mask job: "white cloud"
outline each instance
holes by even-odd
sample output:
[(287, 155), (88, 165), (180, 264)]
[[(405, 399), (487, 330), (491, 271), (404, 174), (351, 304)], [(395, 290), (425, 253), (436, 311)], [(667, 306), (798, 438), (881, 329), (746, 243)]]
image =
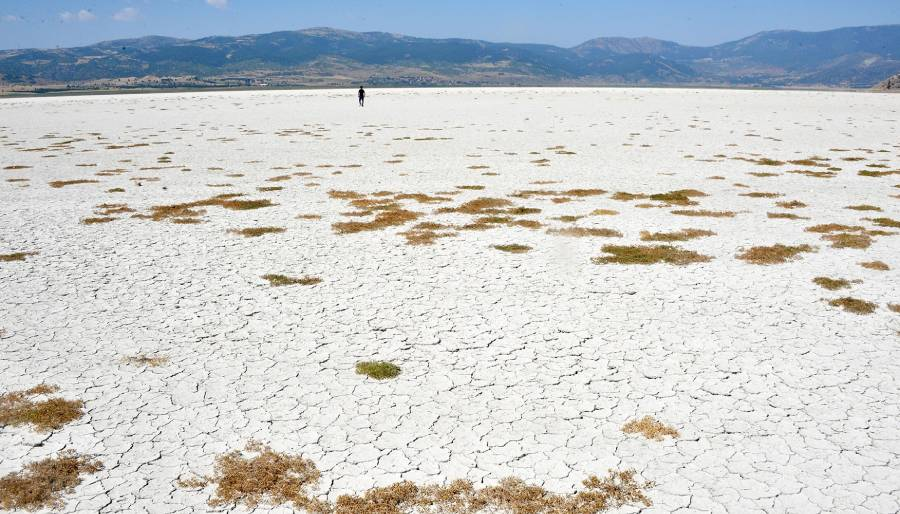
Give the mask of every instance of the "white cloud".
[(216, 8), (223, 9), (227, 7), (228, 7), (228, 1), (230, 0), (206, 0), (207, 4)]
[(117, 21), (126, 22), (134, 21), (138, 18), (139, 12), (136, 8), (131, 7), (127, 7), (117, 12), (113, 15), (113, 19)]
[(5, 22), (13, 22), (22, 21), (22, 18), (18, 16), (14, 15), (6, 14), (8, 15), (4, 15), (0, 16), (0, 21)]
[(60, 19), (65, 22), (70, 22), (74, 21), (83, 22), (87, 22), (92, 21), (96, 19), (96, 15), (89, 11), (84, 9), (82, 9), (75, 13), (67, 11), (60, 13)]

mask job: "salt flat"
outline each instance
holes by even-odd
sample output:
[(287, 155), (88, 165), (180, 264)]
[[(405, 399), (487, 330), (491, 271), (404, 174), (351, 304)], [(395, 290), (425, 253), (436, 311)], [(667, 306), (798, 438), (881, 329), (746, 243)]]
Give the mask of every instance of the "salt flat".
[[(317, 493), (327, 500), (408, 479), (421, 484), (468, 478), (480, 487), (512, 475), (560, 494), (578, 490), (587, 476), (628, 469), (657, 485), (645, 492), (654, 506), (628, 505), (621, 512), (897, 512), (900, 508), (900, 281), (900, 208), (900, 96), (862, 93), (628, 89), (371, 90), (364, 110), (350, 91), (196, 93), (0, 100), (0, 255), (27, 253), (0, 263), (0, 392), (21, 391), (42, 383), (59, 386), (58, 397), (83, 401), (83, 417), (45, 433), (28, 424), (0, 427), (0, 475), (68, 449), (101, 461), (105, 469), (85, 476), (57, 512), (207, 512), (216, 487), (182, 487), (177, 481), (211, 474), (217, 457), (254, 441), (312, 460), (322, 475)], [(603, 263), (603, 245), (661, 245), (695, 252), (698, 261), (684, 265)], [(811, 247), (782, 263), (760, 264), (737, 258), (748, 249), (777, 245)], [(680, 432), (660, 441), (622, 432), (623, 424), (649, 415)], [(354, 373), (357, 361), (387, 360), (402, 368), (398, 378), (379, 381)], [(670, 232), (688, 228), (713, 232), (684, 242), (644, 242), (640, 232)], [(272, 287), (263, 275), (320, 278), (318, 284)], [(228, 232), (256, 226), (287, 229), (255, 238)], [(813, 282), (817, 276), (848, 281), (833, 292)], [(497, 250), (503, 244), (531, 247), (524, 254)], [(716, 217), (673, 214), (683, 210), (719, 213)], [(271, 200), (266, 204), (226, 204), (234, 200)], [(159, 357), (158, 363), (128, 361), (128, 357)], [(260, 505), (258, 512), (291, 510)]]

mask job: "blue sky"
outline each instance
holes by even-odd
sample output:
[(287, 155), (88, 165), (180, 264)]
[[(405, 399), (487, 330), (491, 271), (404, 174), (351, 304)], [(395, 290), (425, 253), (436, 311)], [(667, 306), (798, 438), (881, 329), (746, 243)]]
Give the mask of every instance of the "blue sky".
[(535, 42), (571, 46), (598, 36), (649, 36), (695, 45), (709, 45), (736, 39), (764, 30), (777, 29), (821, 30), (854, 25), (900, 24), (900, 0), (619, 0), (566, 0), (548, 1), (526, 0), (227, 0), (0, 0), (0, 48), (76, 46), (117, 38), (157, 35), (194, 38), (210, 35), (235, 35), (324, 26), (363, 31), (385, 31), (425, 37), (464, 37), (510, 42)]

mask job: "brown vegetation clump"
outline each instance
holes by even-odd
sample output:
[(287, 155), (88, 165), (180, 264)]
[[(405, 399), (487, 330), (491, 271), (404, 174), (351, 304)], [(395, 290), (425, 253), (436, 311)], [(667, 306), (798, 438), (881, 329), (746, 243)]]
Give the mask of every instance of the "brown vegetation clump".
[(275, 205), (269, 199), (253, 200), (237, 200), (242, 194), (222, 194), (209, 199), (179, 204), (156, 206), (152, 206), (150, 217), (153, 221), (194, 219), (206, 214), (202, 207), (218, 206), (230, 210), (250, 210), (273, 206)]
[(451, 198), (440, 196), (432, 196), (422, 193), (402, 193), (394, 195), (393, 199), (397, 201), (408, 200), (412, 200), (422, 204), (438, 203), (451, 201)]
[(53, 397), (40, 401), (35, 401), (33, 397), (53, 394), (59, 391), (58, 387), (42, 384), (23, 391), (14, 391), (0, 395), (0, 426), (12, 426), (31, 425), (39, 432), (46, 432), (58, 429), (70, 422), (80, 418), (83, 414), (83, 403), (79, 400), (72, 401), (57, 397)]
[(373, 488), (361, 494), (340, 496), (334, 504), (313, 497), (321, 475), (314, 463), (301, 457), (277, 452), (259, 443), (251, 442), (243, 452), (234, 451), (217, 458), (213, 475), (178, 481), (182, 487), (197, 488), (216, 485), (214, 495), (208, 502), (210, 506), (242, 505), (251, 509), (263, 504), (274, 506), (291, 503), (294, 508), (313, 514), (408, 514), (415, 512), (438, 514), (477, 514), (487, 512), (498, 514), (597, 514), (627, 505), (653, 505), (644, 492), (655, 485), (650, 482), (638, 483), (633, 470), (610, 471), (606, 477), (591, 476), (583, 482), (584, 489), (573, 494), (557, 494), (537, 486), (532, 486), (517, 478), (505, 478), (496, 485), (478, 488), (469, 480), (455, 480), (446, 485), (418, 485), (410, 481), (403, 481), (387, 486)]
[(315, 285), (322, 282), (322, 278), (308, 276), (299, 278), (296, 278), (278, 274), (268, 274), (261, 277), (269, 282), (271, 286), (276, 287), (295, 285), (305, 285), (303, 286)]
[(497, 514), (597, 514), (629, 504), (653, 505), (643, 490), (653, 487), (652, 483), (637, 483), (634, 470), (617, 472), (610, 470), (608, 476), (602, 479), (593, 475), (582, 482), (586, 489), (571, 495), (556, 494), (538, 486), (532, 486), (517, 478), (502, 479), (499, 484), (478, 489), (469, 480), (456, 480), (445, 486), (420, 486), (408, 481), (401, 482), (385, 487), (374, 488), (361, 495), (344, 495), (338, 498), (332, 514), (407, 514), (414, 511), (453, 514), (476, 514), (482, 512), (489, 512)]
[(875, 177), (881, 177), (888, 176), (896, 174), (900, 174), (900, 170), (884, 171), (862, 170), (858, 172), (858, 176)]
[(593, 211), (592, 210), (591, 215), (606, 216), (612, 216), (617, 215), (620, 213), (618, 211), (607, 209), (597, 209)]
[(640, 235), (642, 241), (666, 242), (685, 241), (698, 238), (713, 236), (715, 233), (711, 231), (698, 229), (689, 228), (673, 232), (661, 232), (651, 233), (643, 230)]
[(878, 226), (884, 227), (895, 228), (900, 228), (900, 221), (891, 219), (891, 218), (882, 217), (880, 218), (865, 218), (865, 220), (873, 223)]
[(370, 231), (382, 230), (389, 227), (400, 226), (419, 218), (421, 214), (416, 212), (410, 211), (400, 208), (396, 208), (379, 212), (373, 220), (365, 222), (355, 222), (357, 221), (333, 223), (332, 228), (339, 234), (349, 234)]
[(875, 206), (866, 204), (856, 205), (846, 206), (845, 209), (860, 211), (875, 211), (879, 212), (883, 210), (879, 207)]
[(803, 253), (814, 252), (816, 249), (808, 245), (787, 246), (785, 245), (777, 244), (772, 246), (763, 246), (753, 247), (739, 254), (736, 258), (758, 265), (780, 264), (796, 259), (799, 254)]
[(776, 198), (784, 195), (779, 193), (761, 192), (752, 192), (750, 193), (746, 193), (739, 195), (741, 196), (753, 198)]
[(131, 356), (126, 356), (121, 359), (123, 363), (136, 366), (159, 367), (169, 363), (169, 358), (165, 356), (150, 356), (143, 354), (138, 354)]
[(232, 229), (228, 230), (228, 233), (239, 235), (246, 237), (259, 237), (268, 234), (282, 233), (286, 232), (286, 228), (266, 226), (268, 227), (259, 227), (239, 229)]
[(858, 264), (864, 268), (879, 271), (886, 271), (890, 270), (889, 265), (881, 261), (872, 261), (868, 262), (862, 262)]
[(85, 218), (80, 221), (81, 224), (88, 225), (99, 224), (103, 224), (115, 221), (119, 218), (109, 217), (88, 217), (90, 218)]
[(631, 246), (605, 245), (600, 250), (613, 255), (593, 258), (592, 262), (596, 264), (630, 264), (647, 265), (661, 263), (677, 265), (684, 265), (707, 262), (713, 258), (695, 252), (668, 245), (642, 246)]
[(832, 248), (841, 249), (845, 248), (860, 249), (864, 249), (871, 246), (873, 240), (868, 234), (859, 234), (839, 233), (825, 235), (821, 238), (831, 242)]
[(25, 261), (27, 257), (38, 254), (35, 252), (15, 252), (8, 254), (0, 254), (0, 262)]
[(532, 249), (532, 247), (524, 245), (518, 244), (505, 244), (503, 245), (492, 245), (492, 248), (505, 252), (510, 253), (519, 254), (526, 253)]
[(623, 237), (622, 233), (616, 230), (604, 228), (566, 227), (568, 228), (556, 229), (552, 229), (548, 230), (548, 233), (571, 237)]
[(49, 182), (48, 185), (53, 188), (60, 188), (71, 185), (83, 184), (94, 183), (99, 183), (99, 180), (79, 179), (75, 179), (77, 180), (55, 181)]
[(851, 226), (834, 223), (829, 223), (827, 224), (822, 224), (809, 227), (805, 229), (805, 231), (815, 233), (849, 232), (861, 232), (865, 230), (865, 227), (859, 226)]
[(817, 277), (813, 279), (813, 282), (823, 288), (830, 290), (837, 290), (847, 288), (849, 288), (851, 283), (847, 280), (843, 279), (834, 279), (826, 277)]
[(454, 209), (449, 209), (442, 212), (454, 212), (473, 215), (492, 214), (498, 214), (503, 212), (502, 208), (510, 207), (513, 204), (509, 200), (497, 198), (491, 198), (484, 197), (466, 202)]
[(364, 195), (353, 191), (346, 191), (332, 190), (328, 192), (329, 197), (335, 199), (347, 200), (358, 199), (364, 198)]
[(661, 441), (667, 436), (677, 439), (680, 435), (677, 429), (671, 426), (666, 425), (650, 416), (646, 416), (639, 420), (631, 420), (622, 427), (622, 431), (627, 434), (641, 433), (645, 438), (657, 441)]
[(204, 482), (216, 484), (215, 494), (208, 502), (210, 506), (217, 507), (228, 505), (243, 505), (252, 510), (260, 504), (275, 505), (291, 503), (297, 508), (313, 513), (326, 513), (330, 510), (326, 504), (311, 497), (309, 489), (316, 485), (321, 475), (313, 462), (304, 458), (275, 452), (271, 448), (251, 441), (244, 450), (257, 454), (252, 457), (245, 457), (240, 451), (234, 451), (221, 456), (217, 459), (213, 475), (191, 485), (199, 485)]
[[(431, 224), (426, 223), (422, 223), (410, 230), (399, 234), (406, 238), (408, 244), (414, 246), (421, 246), (432, 245), (437, 239), (450, 237), (454, 237), (458, 234), (454, 232), (439, 232), (434, 228), (420, 228), (427, 227)], [(435, 224), (433, 225), (439, 225), (440, 228), (445, 228), (441, 225)]]
[(461, 186), (456, 186), (457, 189), (466, 190), (484, 190), (486, 186), (478, 185), (463, 185)]
[(0, 509), (8, 510), (19, 509), (34, 511), (42, 509), (52, 509), (59, 510), (64, 507), (63, 495), (72, 492), (82, 481), (81, 475), (96, 473), (104, 468), (102, 463), (76, 454), (72, 451), (65, 451), (56, 456), (29, 463), (20, 471), (10, 473), (0, 478)]
[(801, 170), (791, 170), (786, 173), (805, 175), (809, 177), (818, 178), (832, 178), (838, 175), (833, 171), (823, 171)]
[(675, 210), (670, 213), (677, 215), (696, 217), (713, 217), (718, 218), (723, 217), (732, 218), (737, 214), (731, 211), (721, 211), (699, 210)]
[(666, 193), (648, 194), (637, 193), (637, 194), (621, 192), (615, 193), (611, 199), (622, 201), (643, 200), (650, 200), (665, 203), (671, 205), (690, 206), (699, 204), (690, 198), (708, 196), (705, 192), (692, 189), (684, 189), (672, 191)]
[(803, 220), (808, 220), (811, 218), (801, 216), (791, 213), (777, 213), (769, 212), (766, 216), (770, 219), (780, 219)]
[(888, 304), (888, 309), (895, 313), (900, 313), (900, 304)]
[(788, 209), (803, 208), (807, 207), (807, 204), (796, 200), (791, 201), (777, 202), (776, 205), (781, 208)]
[(861, 315), (865, 315), (873, 313), (878, 308), (876, 304), (866, 301), (849, 297), (841, 298), (829, 301), (830, 306), (843, 308), (845, 311)]

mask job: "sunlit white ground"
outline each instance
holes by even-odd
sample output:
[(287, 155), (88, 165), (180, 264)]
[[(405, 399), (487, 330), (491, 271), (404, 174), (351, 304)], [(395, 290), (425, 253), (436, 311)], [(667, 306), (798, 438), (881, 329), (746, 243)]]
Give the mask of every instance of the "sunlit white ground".
[[(66, 496), (65, 512), (207, 512), (211, 490), (181, 489), (176, 480), (211, 471), (216, 456), (255, 440), (313, 459), (323, 474), (322, 494), (331, 497), (405, 479), (425, 483), (467, 478), (486, 485), (511, 475), (559, 492), (575, 490), (586, 476), (630, 467), (655, 484), (650, 512), (897, 512), (900, 508), (900, 316), (887, 306), (900, 303), (900, 236), (877, 236), (869, 249), (835, 249), (805, 227), (834, 223), (884, 230), (863, 218), (899, 218), (900, 174), (869, 178), (856, 172), (900, 170), (900, 96), (857, 93), (629, 89), (370, 90), (366, 108), (357, 107), (354, 91), (260, 92), (79, 97), (0, 100), (0, 167), (33, 166), (0, 171), (0, 253), (39, 252), (23, 262), (0, 262), (0, 391), (21, 390), (42, 382), (61, 386), (61, 396), (85, 401), (85, 417), (47, 435), (24, 427), (0, 427), (0, 475), (67, 448), (99, 458), (107, 467)], [(611, 193), (554, 204), (548, 196), (511, 200), (543, 211), (523, 218), (540, 221), (545, 227), (461, 231), (430, 246), (409, 246), (398, 228), (340, 236), (331, 227), (353, 208), (327, 191), (426, 193), (461, 191), (447, 204), (403, 204), (431, 221), (453, 225), (471, 222), (472, 216), (429, 213), (479, 197), (505, 198), (522, 189), (564, 190), (599, 187)], [(714, 257), (711, 262), (686, 266), (593, 264), (605, 244), (641, 244), (640, 232), (689, 228), (713, 230), (717, 235), (675, 245)], [(199, 225), (181, 225), (119, 215), (113, 223), (83, 225), (99, 203), (122, 203), (145, 215), (153, 205), (202, 200), (225, 192), (270, 199), (278, 206), (244, 212), (210, 207)], [(609, 198), (613, 192), (656, 193), (689, 188), (706, 192), (697, 209), (737, 211), (734, 219), (671, 215), (679, 207), (645, 208)], [(807, 243), (819, 249), (785, 265), (757, 266), (734, 258), (744, 247)], [(733, 158), (794, 160), (820, 156), (841, 170), (833, 179), (786, 173), (811, 166), (764, 166)], [(621, 432), (622, 424), (647, 414), (679, 429), (681, 437), (658, 442)], [(619, 229), (623, 238), (568, 238), (545, 231), (573, 224), (552, 219), (564, 215), (585, 215), (574, 226)], [(354, 374), (357, 360), (388, 359), (403, 368), (399, 378), (380, 382)], [(274, 288), (259, 277), (269, 273), (321, 277), (319, 285)], [(827, 304), (842, 295), (877, 303), (874, 314), (858, 316)], [(288, 228), (284, 233), (244, 239), (226, 230), (268, 225)], [(166, 356), (170, 362), (157, 368), (126, 365), (121, 358), (138, 354)], [(862, 281), (843, 291), (826, 291), (811, 281), (820, 276)], [(529, 253), (509, 255), (490, 246), (509, 242), (533, 247)], [(47, 182), (81, 178), (101, 181), (55, 189)], [(878, 260), (890, 265), (890, 271), (867, 270), (857, 263)], [(791, 212), (810, 220), (769, 219), (767, 212)], [(266, 179), (299, 171), (314, 174), (277, 183)], [(784, 210), (776, 201), (802, 200), (807, 208)], [(779, 199), (739, 196), (749, 192), (781, 193)], [(877, 205), (883, 212), (845, 210), (845, 206)], [(616, 209), (617, 216), (589, 215), (596, 209)], [(126, 171), (113, 177), (93, 175), (111, 168)], [(484, 190), (456, 190), (459, 185), (484, 185)], [(299, 214), (320, 214), (321, 220), (297, 219)]]

